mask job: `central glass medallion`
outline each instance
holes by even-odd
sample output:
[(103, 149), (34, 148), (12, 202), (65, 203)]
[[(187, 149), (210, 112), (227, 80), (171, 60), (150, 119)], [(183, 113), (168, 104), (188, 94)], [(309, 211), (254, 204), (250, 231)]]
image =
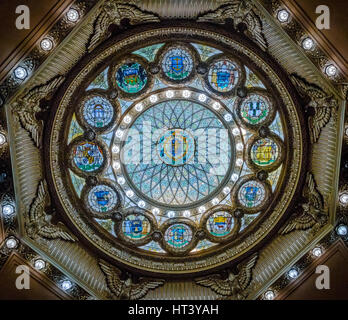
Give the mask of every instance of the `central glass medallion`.
[(207, 107), (197, 102), (181, 99), (173, 99), (154, 104), (139, 114), (130, 127), (129, 132), (125, 138), (123, 166), (124, 176), (128, 185), (136, 194), (139, 198), (155, 206), (173, 210), (194, 207), (215, 196), (219, 193), (228, 181), (234, 168), (235, 152), (234, 140), (228, 132), (228, 128), (223, 119)]
[(193, 159), (195, 148), (195, 144), (194, 137), (188, 132), (184, 130), (180, 129), (172, 129), (167, 131), (162, 135), (158, 141), (157, 148), (158, 155), (161, 160), (166, 164), (175, 166), (179, 166), (184, 165), (188, 163)]

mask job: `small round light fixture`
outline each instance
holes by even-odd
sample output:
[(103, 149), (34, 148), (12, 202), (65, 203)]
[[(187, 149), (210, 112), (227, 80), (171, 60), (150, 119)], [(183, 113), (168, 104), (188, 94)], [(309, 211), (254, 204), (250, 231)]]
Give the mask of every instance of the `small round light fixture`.
[(117, 170), (120, 169), (120, 162), (119, 161), (115, 161), (114, 163), (113, 161), (113, 168)]
[(151, 95), (150, 98), (149, 97), (151, 103), (156, 103), (158, 100), (158, 96), (154, 94), (155, 95)]
[(337, 226), (336, 229), (336, 233), (340, 236), (346, 236), (348, 233), (348, 227), (346, 225), (342, 224), (341, 224)]
[(348, 127), (346, 127), (345, 130), (345, 134), (348, 138)]
[(336, 76), (337, 72), (337, 67), (335, 65), (331, 64), (327, 66), (326, 65), (325, 71), (326, 75), (330, 77), (332, 77)]
[(243, 164), (243, 159), (239, 158), (236, 160), (236, 165), (238, 166), (242, 166)]
[(123, 178), (122, 176), (118, 178), (117, 181), (120, 185), (123, 185), (125, 182), (124, 176)]
[(233, 182), (237, 181), (239, 176), (238, 175), (234, 173), (233, 175), (232, 173), (231, 179)]
[(323, 252), (321, 248), (320, 247), (316, 247), (312, 250), (312, 254), (316, 257), (320, 257), (321, 256)]
[(302, 41), (302, 48), (305, 50), (309, 50), (313, 49), (314, 45), (314, 42), (312, 38), (308, 37), (306, 38)]
[(223, 189), (223, 193), (226, 195), (228, 195), (231, 191), (232, 190), (228, 187), (226, 187)]
[(339, 202), (343, 205), (347, 205), (348, 203), (348, 194), (347, 192), (343, 192), (339, 197)]
[(20, 80), (24, 80), (28, 75), (27, 70), (25, 68), (18, 66), (20, 67), (18, 67), (14, 70), (14, 74), (16, 78)]
[(37, 270), (41, 270), (45, 268), (46, 267), (46, 263), (45, 261), (41, 259), (36, 259), (38, 260), (35, 260), (34, 264), (34, 268)]
[(68, 10), (66, 14), (68, 21), (73, 22), (74, 22), (78, 21), (79, 17), (80, 17), (79, 12), (75, 9), (72, 8)]
[(189, 218), (191, 214), (189, 210), (185, 210), (183, 213), (183, 216), (187, 218)]
[(160, 210), (157, 208), (153, 208), (152, 213), (156, 215), (160, 213)]
[(134, 196), (134, 192), (132, 190), (128, 190), (127, 189), (126, 194), (128, 198), (132, 198)]
[(172, 90), (168, 90), (167, 92), (166, 90), (166, 97), (170, 99), (174, 97), (174, 92)]
[(112, 152), (115, 153), (119, 153), (120, 150), (118, 146), (114, 145), (112, 148)]
[(13, 249), (17, 248), (18, 244), (18, 240), (17, 239), (13, 237), (10, 237), (6, 239), (5, 244), (8, 249)]
[(242, 151), (244, 149), (244, 145), (242, 143), (238, 143), (236, 146), (236, 148), (238, 151)]
[(207, 96), (204, 94), (199, 94), (198, 98), (200, 102), (205, 102), (207, 100)]
[(61, 284), (61, 288), (66, 291), (72, 288), (72, 282), (68, 280), (64, 280)]
[(232, 115), (228, 113), (228, 115), (227, 113), (224, 117), (225, 121), (229, 122), (233, 119)]
[(138, 207), (143, 208), (146, 206), (146, 203), (142, 200), (138, 202)]
[(2, 207), (2, 211), (3, 215), (8, 216), (12, 215), (14, 213), (15, 209), (13, 205), (7, 204)]
[(174, 218), (175, 216), (175, 212), (173, 211), (169, 211), (167, 214), (168, 218)]
[(275, 295), (274, 291), (270, 290), (269, 290), (265, 292), (264, 297), (265, 300), (274, 300), (275, 296)]
[(185, 90), (182, 92), (182, 96), (185, 98), (189, 98), (191, 96), (191, 92), (189, 90)]
[(220, 103), (216, 102), (214, 102), (213, 105), (213, 109), (215, 110), (219, 110), (221, 107)]
[(211, 201), (212, 205), (217, 205), (219, 203), (219, 199), (217, 198), (213, 198)]
[(202, 214), (203, 213), (207, 210), (206, 209), (204, 206), (200, 206), (202, 207), (199, 207), (198, 212)]
[(116, 137), (118, 138), (122, 138), (123, 134), (124, 134), (123, 130), (119, 129), (116, 131)]
[(0, 133), (0, 146), (4, 145), (6, 142), (6, 136), (4, 134)]
[(143, 104), (142, 103), (138, 103), (137, 105), (136, 103), (135, 109), (137, 112), (141, 112), (143, 109)]
[(237, 136), (238, 135), (240, 134), (240, 130), (238, 128), (234, 128), (232, 131), (233, 135)]
[(41, 40), (40, 45), (41, 49), (45, 51), (49, 51), (52, 50), (53, 46), (53, 42), (52, 40), (48, 38), (45, 38)]
[(282, 9), (278, 11), (277, 16), (278, 20), (282, 23), (288, 22), (290, 17), (290, 13), (286, 9)]
[(288, 271), (288, 276), (292, 279), (296, 279), (298, 277), (299, 273), (297, 269), (295, 268), (293, 268)]
[(126, 115), (123, 120), (125, 122), (123, 123), (129, 124), (131, 122), (132, 118), (130, 115)]

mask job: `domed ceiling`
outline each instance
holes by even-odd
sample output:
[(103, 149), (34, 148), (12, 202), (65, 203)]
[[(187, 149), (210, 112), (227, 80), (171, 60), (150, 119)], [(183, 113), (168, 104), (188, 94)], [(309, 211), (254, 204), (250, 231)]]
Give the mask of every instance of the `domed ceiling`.
[[(120, 271), (159, 279), (154, 287), (180, 280), (191, 285), (193, 291), (212, 286), (208, 280), (227, 268), (239, 265), (252, 275), (244, 289), (252, 283), (252, 290), (248, 298), (255, 298), (265, 290), (267, 283), (277, 278), (278, 272), (333, 228), (337, 175), (330, 168), (336, 165), (342, 96), (335, 86), (338, 77), (326, 76), (311, 63), (305, 52), (288, 39), (275, 48), (283, 34), (282, 26), (274, 17), (280, 9), (267, 11), (260, 3), (233, 1), (192, 14), (191, 20), (178, 20), (144, 9), (135, 2), (101, 1), (80, 23), (11, 102), (8, 107), (9, 121), (13, 122), (13, 148), (17, 187), (20, 191), (17, 202), (21, 212), (21, 232), (33, 246), (39, 248), (57, 264), (66, 269), (60, 255), (69, 251), (82, 266), (89, 267), (94, 282), (84, 279), (83, 268), (71, 274), (95, 295), (103, 297), (107, 291), (105, 279)], [(213, 289), (208, 291), (215, 297), (223, 296), (222, 291)]]

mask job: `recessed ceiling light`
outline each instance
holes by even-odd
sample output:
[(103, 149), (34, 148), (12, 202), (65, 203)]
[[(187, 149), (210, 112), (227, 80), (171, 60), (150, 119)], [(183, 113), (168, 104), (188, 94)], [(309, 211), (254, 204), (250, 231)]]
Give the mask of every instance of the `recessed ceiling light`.
[(275, 295), (273, 291), (272, 290), (268, 290), (264, 295), (264, 298), (267, 300), (273, 300), (275, 297)]
[(317, 248), (314, 248), (312, 252), (315, 257), (318, 257), (322, 255), (322, 249), (319, 247), (315, 247)]
[(331, 64), (327, 66), (326, 65), (325, 72), (329, 77), (332, 77), (336, 75), (337, 73), (337, 67), (332, 64)]
[(342, 224), (340, 224), (336, 229), (337, 234), (341, 236), (346, 236), (348, 233), (348, 227), (346, 225)]
[(293, 268), (289, 270), (288, 275), (289, 277), (293, 279), (297, 278), (299, 274), (297, 269)]
[(68, 280), (66, 280), (62, 282), (61, 286), (63, 290), (67, 290), (71, 289), (72, 285), (72, 282)]
[(286, 9), (282, 9), (278, 11), (277, 16), (278, 20), (283, 23), (288, 21), (290, 17), (290, 13)]
[(306, 38), (302, 41), (302, 45), (303, 49), (307, 50), (311, 50), (314, 46), (314, 41), (309, 37)]
[(232, 181), (237, 181), (239, 176), (238, 175), (234, 173), (234, 175), (233, 173), (231, 177)]
[(79, 13), (76, 9), (72, 9), (72, 8), (68, 10), (66, 14), (67, 18), (70, 22), (76, 22), (79, 18)]
[(116, 132), (116, 136), (119, 138), (122, 138), (124, 132), (120, 129), (119, 128)]
[(339, 202), (344, 205), (348, 204), (348, 193), (344, 192), (339, 196)]
[(15, 209), (13, 205), (7, 204), (2, 207), (2, 212), (5, 216), (12, 215), (14, 213)]
[(348, 138), (348, 127), (347, 126), (345, 130), (345, 134)]
[(5, 242), (7, 248), (10, 249), (15, 249), (18, 245), (18, 241), (17, 239), (13, 237), (9, 237)]
[(46, 262), (45, 261), (41, 259), (36, 259), (38, 260), (35, 260), (34, 264), (34, 268), (37, 270), (41, 270), (45, 268), (46, 264)]
[(239, 151), (243, 150), (244, 146), (242, 143), (238, 143), (236, 146), (237, 150)]
[(53, 47), (53, 43), (51, 39), (46, 38), (42, 40), (40, 44), (41, 49), (45, 51), (50, 51)]
[(18, 66), (20, 67), (18, 67), (14, 70), (14, 74), (17, 79), (24, 80), (27, 76), (28, 74), (26, 69), (22, 67)]
[(238, 166), (242, 166), (243, 164), (243, 160), (239, 158), (236, 160), (236, 163)]
[(6, 136), (4, 134), (0, 133), (0, 146), (4, 145), (6, 142)]

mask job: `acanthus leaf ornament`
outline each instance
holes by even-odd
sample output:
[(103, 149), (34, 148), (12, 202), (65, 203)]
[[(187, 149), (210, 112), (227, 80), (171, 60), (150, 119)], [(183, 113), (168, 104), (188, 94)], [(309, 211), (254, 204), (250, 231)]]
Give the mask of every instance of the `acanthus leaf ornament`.
[(124, 280), (122, 280), (122, 271), (116, 267), (111, 265), (105, 261), (101, 260), (100, 259), (99, 264), (106, 278), (107, 285), (112, 294), (113, 298), (120, 300), (137, 300), (143, 298), (147, 294), (149, 290), (154, 289), (164, 284), (164, 280), (160, 279), (143, 278), (139, 278), (135, 283), (130, 275)]
[(40, 103), (41, 99), (45, 98), (49, 98), (52, 94), (61, 84), (65, 78), (64, 76), (57, 76), (52, 79), (46, 83), (42, 85), (37, 86), (32, 89), (16, 102), (15, 101), (13, 111), (23, 129), (25, 129), (30, 135), (36, 146), (41, 150), (42, 144), (42, 138), (44, 123), (42, 120), (37, 119), (37, 113), (41, 112)]
[(160, 20), (158, 16), (152, 13), (143, 11), (136, 6), (132, 4), (127, 4), (114, 0), (109, 0), (101, 7), (101, 11), (98, 15), (94, 23), (93, 32), (91, 36), (87, 45), (88, 52), (90, 52), (98, 45), (103, 41), (107, 39), (111, 35), (108, 29), (111, 24), (121, 25), (121, 19), (129, 19), (129, 23), (132, 25), (148, 23), (155, 22), (159, 22)]
[(235, 29), (237, 29), (238, 25), (242, 23), (246, 25), (247, 31), (246, 29), (247, 36), (257, 43), (263, 50), (267, 50), (268, 46), (267, 41), (263, 32), (263, 25), (260, 17), (256, 14), (251, 1), (241, 0), (234, 0), (234, 1), (224, 4), (218, 8), (214, 11), (204, 14), (198, 17), (197, 21), (200, 22), (225, 23), (225, 19), (233, 19), (233, 24)]
[(285, 226), (281, 229), (279, 233), (283, 235), (295, 230), (306, 230), (314, 227), (316, 228), (322, 226), (326, 223), (328, 218), (326, 213), (323, 212), (324, 206), (324, 202), (322, 196), (318, 190), (312, 173), (307, 173), (306, 183), (304, 188), (302, 192), (302, 196), (306, 199), (306, 202), (303, 202), (297, 209), (299, 212), (287, 222)]
[(311, 143), (313, 144), (317, 142), (320, 136), (321, 131), (329, 122), (332, 116), (334, 116), (338, 106), (337, 100), (333, 96), (328, 94), (318, 86), (314, 84), (308, 83), (306, 80), (295, 74), (291, 74), (291, 79), (298, 88), (302, 96), (306, 96), (306, 95), (310, 98), (310, 102), (308, 103), (307, 108), (310, 107), (314, 109), (314, 115), (308, 117), (308, 122), (310, 138)]
[(227, 297), (227, 299), (236, 300), (242, 300), (246, 299), (248, 295), (248, 291), (250, 284), (252, 280), (252, 272), (258, 258), (258, 253), (255, 253), (245, 262), (238, 265), (238, 274), (234, 274), (232, 271), (228, 271), (228, 276), (224, 280), (220, 274), (214, 274), (199, 278), (195, 279), (196, 283), (203, 286), (208, 287), (215, 292), (220, 295)]
[(63, 239), (63, 240), (75, 242), (76, 238), (67, 231), (62, 223), (58, 223), (58, 225), (54, 225), (49, 221), (47, 213), (46, 208), (50, 206), (51, 202), (47, 187), (47, 184), (45, 180), (41, 180), (39, 184), (36, 197), (30, 207), (28, 221), (26, 225), (26, 230), (30, 238), (34, 239), (38, 237), (42, 237), (48, 239)]

